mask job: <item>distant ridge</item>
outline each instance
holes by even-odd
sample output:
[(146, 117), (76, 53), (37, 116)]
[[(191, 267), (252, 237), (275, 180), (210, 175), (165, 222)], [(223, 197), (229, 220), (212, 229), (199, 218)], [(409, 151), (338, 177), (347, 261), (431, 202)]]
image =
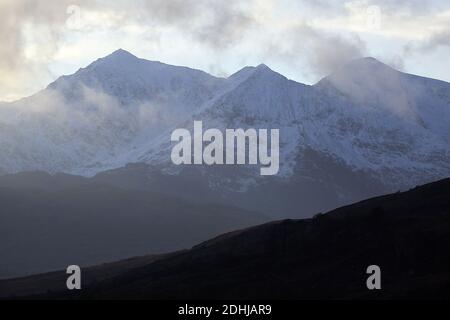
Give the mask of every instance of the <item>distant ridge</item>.
[[(0, 281), (0, 288), (9, 288), (11, 294), (21, 292), (21, 296), (38, 292), (33, 286), (39, 285), (41, 292), (45, 292), (46, 285), (54, 291), (38, 298), (46, 299), (216, 299), (450, 299), (450, 259), (448, 255), (450, 239), (450, 178), (412, 189), (406, 192), (387, 195), (367, 200), (334, 210), (326, 214), (317, 214), (313, 219), (299, 220), (283, 220), (225, 234), (196, 246), (190, 250), (148, 261), (143, 258), (136, 259), (135, 265), (122, 262), (95, 268), (99, 281), (86, 287), (80, 292), (70, 293), (58, 284), (59, 278), (65, 271), (13, 280)], [(366, 287), (366, 268), (373, 264), (380, 266), (382, 273), (382, 290), (369, 291)], [(111, 279), (102, 279), (102, 271), (115, 270)], [(0, 290), (0, 297), (7, 296), (6, 289)]]

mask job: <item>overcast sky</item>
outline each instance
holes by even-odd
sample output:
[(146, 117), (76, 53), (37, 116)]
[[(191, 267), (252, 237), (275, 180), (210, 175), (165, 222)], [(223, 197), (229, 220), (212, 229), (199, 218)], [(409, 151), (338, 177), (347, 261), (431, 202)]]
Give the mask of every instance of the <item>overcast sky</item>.
[(142, 58), (201, 69), (219, 76), (226, 76), (247, 65), (265, 64), (295, 81), (312, 84), (349, 60), (364, 56), (372, 56), (398, 69), (450, 82), (450, 1), (365, 0), (357, 1), (293, 0), (124, 0), (0, 0), (0, 101), (10, 101), (36, 92), (61, 75), (72, 73), (96, 59), (121, 47)]

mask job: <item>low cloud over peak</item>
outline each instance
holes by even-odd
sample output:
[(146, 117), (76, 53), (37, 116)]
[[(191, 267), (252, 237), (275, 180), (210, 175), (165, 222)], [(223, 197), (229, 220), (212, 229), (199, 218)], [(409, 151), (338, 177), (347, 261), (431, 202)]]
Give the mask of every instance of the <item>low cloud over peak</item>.
[[(429, 2), (368, 0), (339, 3), (331, 1), (299, 1), (251, 0), (238, 1), (192, 0), (105, 1), (95, 0), (71, 0), (32, 2), (24, 0), (3, 0), (0, 4), (0, 39), (4, 45), (0, 49), (0, 100), (10, 100), (36, 92), (61, 74), (73, 73), (77, 68), (120, 47), (126, 48), (142, 58), (164, 61), (171, 64), (191, 66), (221, 76), (228, 75), (243, 65), (255, 65), (260, 61), (265, 61), (276, 70), (297, 81), (311, 83), (353, 59), (374, 55), (401, 67), (412, 68), (412, 72), (450, 81), (446, 66), (449, 62), (439, 58), (449, 55), (448, 27), (450, 20), (450, 6), (444, 1)], [(426, 61), (423, 65), (417, 61)]]

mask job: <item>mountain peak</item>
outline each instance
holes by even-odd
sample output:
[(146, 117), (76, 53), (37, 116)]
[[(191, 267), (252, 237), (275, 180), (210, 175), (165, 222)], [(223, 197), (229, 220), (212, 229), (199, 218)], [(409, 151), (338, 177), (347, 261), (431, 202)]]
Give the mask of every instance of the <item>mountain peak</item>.
[(106, 57), (130, 57), (137, 58), (136, 56), (125, 50), (121, 48), (120, 48), (116, 50)]
[(139, 58), (129, 52), (121, 48), (116, 50), (108, 55), (98, 59), (89, 65), (88, 68), (92, 66), (93, 67), (97, 67), (101, 65), (104, 66), (117, 66), (124, 65), (135, 62), (140, 60)]
[(258, 66), (254, 67), (253, 68), (253, 73), (258, 74), (262, 74), (274, 76), (275, 75), (280, 76), (280, 74), (273, 70), (265, 64), (259, 64)]
[(268, 70), (272, 71), (268, 66), (263, 63), (261, 64), (260, 64), (254, 69), (259, 70)]
[(365, 57), (363, 58), (355, 59), (349, 62), (328, 76), (320, 80), (316, 85), (321, 85), (325, 83), (331, 83), (338, 87), (352, 82), (356, 84), (364, 83), (368, 81), (372, 83), (378, 80), (382, 83), (385, 79), (393, 78), (397, 79), (401, 72), (372, 57)]
[(368, 56), (369, 57), (364, 57), (351, 60), (355, 62), (357, 61), (367, 63), (376, 63), (383, 64), (383, 63), (376, 59), (376, 58)]
[[(90, 64), (85, 68), (78, 70), (83, 72), (102, 69), (103, 70), (127, 70), (131, 66), (136, 66), (142, 60), (129, 52), (121, 48), (116, 50), (108, 55), (98, 59)], [(78, 74), (79, 72), (75, 73)]]
[(358, 68), (362, 68), (367, 69), (367, 68), (380, 69), (387, 69), (396, 70), (389, 66), (373, 57), (362, 57), (364, 58), (355, 59), (351, 61), (344, 66), (344, 69), (349, 68), (358, 70)]
[(115, 62), (124, 61), (129, 61), (138, 60), (138, 57), (125, 50), (120, 48), (121, 49), (119, 49), (104, 57), (98, 60), (107, 61), (111, 61)]
[(266, 77), (277, 76), (281, 76), (281, 75), (269, 68), (267, 65), (263, 64), (259, 64), (259, 65), (255, 67), (251, 66), (247, 66), (238, 71), (230, 76), (229, 78), (232, 79), (239, 81), (246, 80), (251, 77), (258, 76), (258, 77), (262, 76)]
[(287, 78), (273, 70), (266, 65), (264, 64), (259, 64), (258, 66), (254, 67), (252, 73), (253, 77), (256, 77), (261, 79), (265, 79), (265, 81), (273, 81), (276, 79), (285, 79)]

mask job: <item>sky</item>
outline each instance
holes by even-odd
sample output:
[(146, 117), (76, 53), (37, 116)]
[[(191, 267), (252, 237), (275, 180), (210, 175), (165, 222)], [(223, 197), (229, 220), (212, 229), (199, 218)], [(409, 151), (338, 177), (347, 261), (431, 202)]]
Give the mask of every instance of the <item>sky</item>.
[(399, 70), (450, 82), (450, 1), (384, 0), (333, 1), (317, 0), (116, 0), (0, 0), (0, 101), (12, 101), (39, 91), (61, 75), (73, 73), (97, 59), (122, 48), (142, 58), (200, 69), (217, 76), (225, 77), (248, 65), (265, 64), (289, 78), (307, 84), (313, 84), (349, 61), (360, 57), (371, 56)]

